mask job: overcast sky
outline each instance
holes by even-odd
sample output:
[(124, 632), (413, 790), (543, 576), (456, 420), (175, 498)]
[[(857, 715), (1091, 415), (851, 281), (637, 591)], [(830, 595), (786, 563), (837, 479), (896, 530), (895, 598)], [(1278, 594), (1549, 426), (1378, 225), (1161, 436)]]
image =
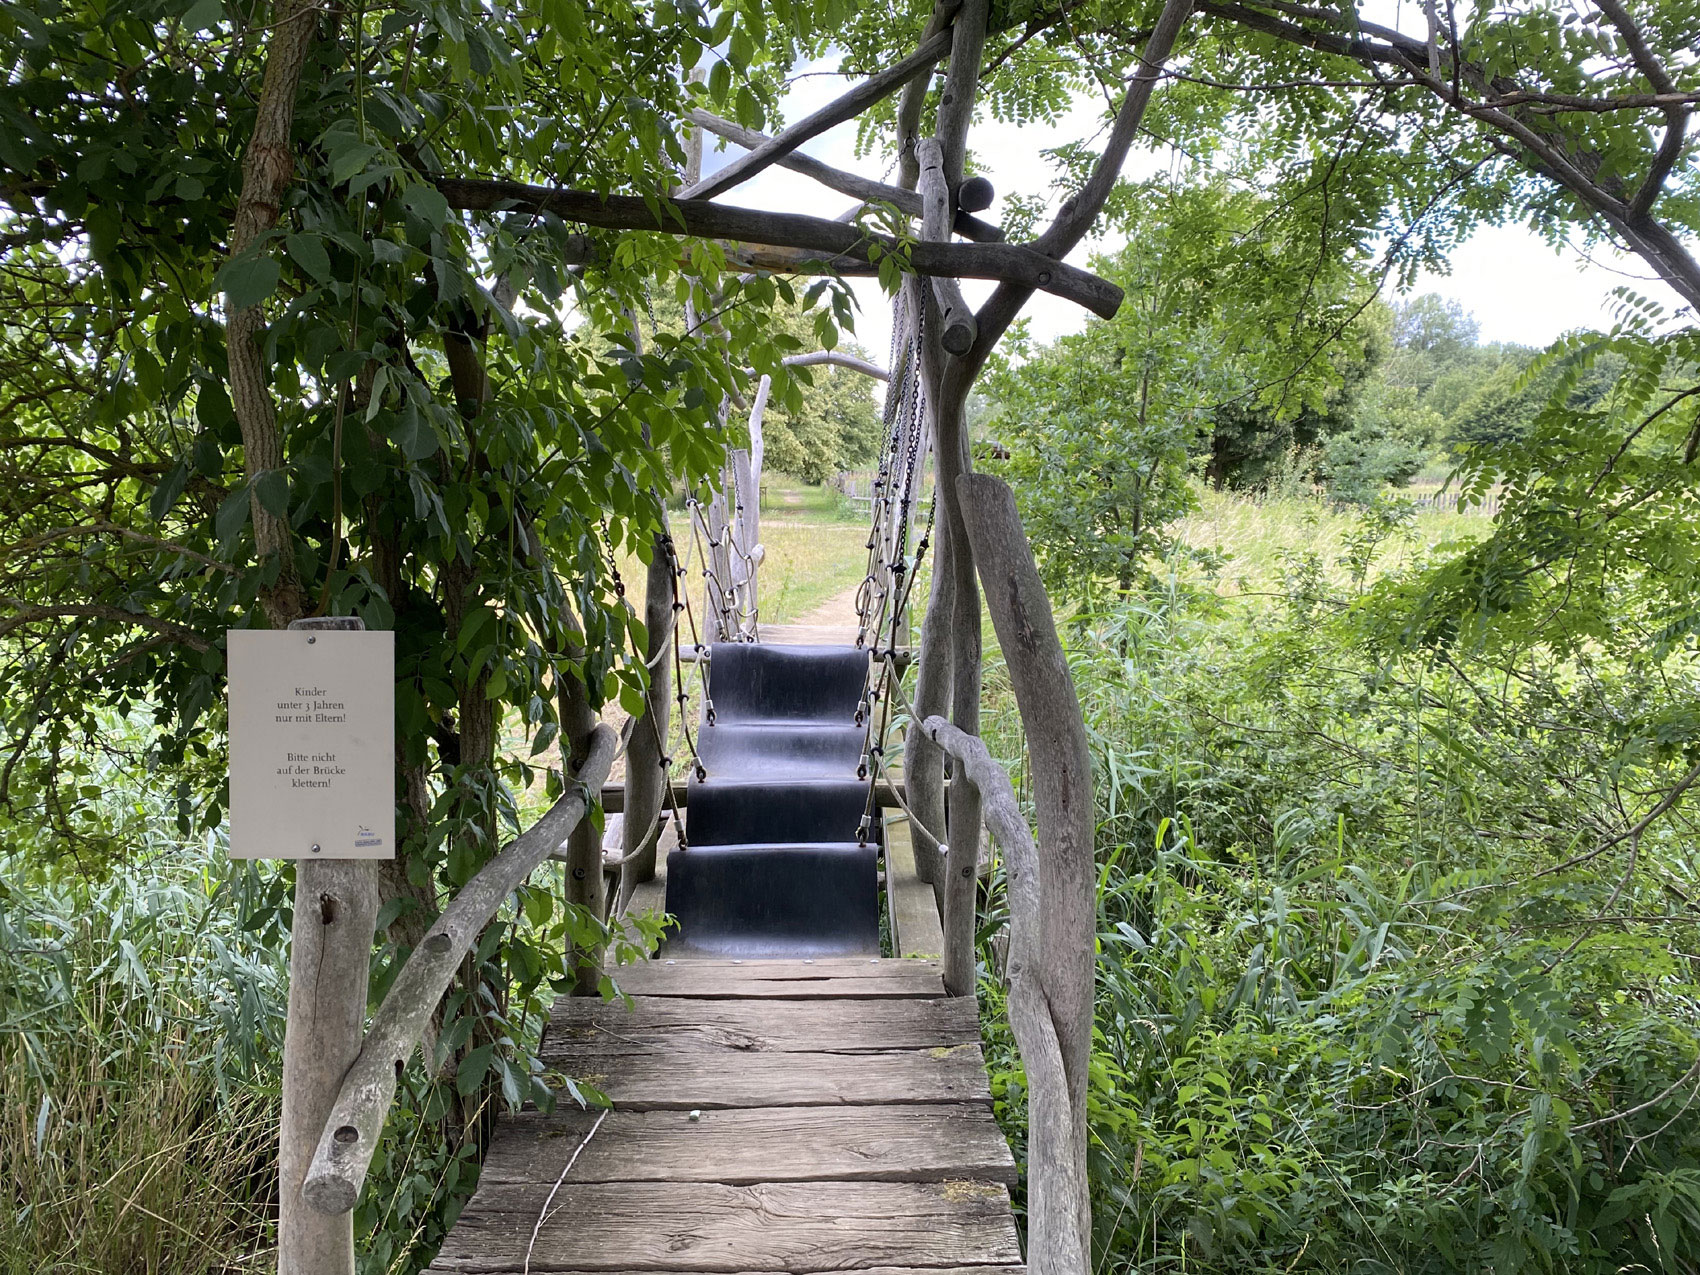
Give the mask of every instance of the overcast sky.
[[(1528, 230), (1515, 227), (1483, 227), (1456, 252), (1447, 275), (1423, 274), (1413, 292), (1434, 292), (1456, 300), (1479, 321), (1481, 339), (1542, 346), (1569, 329), (1612, 323), (1612, 290), (1624, 283), (1674, 309), (1680, 302), (1636, 260), (1609, 257), (1589, 263), (1574, 251), (1555, 252)], [(1050, 188), (1053, 172), (1040, 153), (1065, 142), (1096, 135), (1103, 119), (1103, 102), (1084, 100), (1057, 126), (977, 123), (970, 136), (970, 147), (981, 170), (991, 179), (1001, 199), (985, 216), (998, 219), (1003, 194), (1039, 194)], [(853, 201), (787, 170), (773, 167), (721, 198), (728, 203), (829, 217), (842, 213)], [(890, 343), (889, 307), (875, 280), (851, 281), (861, 304), (855, 339), (884, 364)], [(795, 121), (844, 91), (847, 83), (827, 60), (797, 78), (785, 102), (785, 119)], [(855, 157), (855, 124), (850, 122), (811, 141), (803, 151), (840, 168), (891, 180), (879, 157)], [(1026, 308), (1035, 336), (1044, 341), (1085, 326), (1086, 311), (1041, 293)], [(732, 145), (718, 151), (711, 136), (703, 163), (706, 174), (744, 152)], [(1136, 153), (1126, 173), (1141, 178), (1162, 170), (1166, 160)], [(1083, 266), (1092, 251), (1116, 245), (1091, 239), (1068, 259)], [(973, 305), (989, 293), (992, 285), (965, 281), (963, 290)], [(1390, 2), (1383, 22), (1394, 16)]]

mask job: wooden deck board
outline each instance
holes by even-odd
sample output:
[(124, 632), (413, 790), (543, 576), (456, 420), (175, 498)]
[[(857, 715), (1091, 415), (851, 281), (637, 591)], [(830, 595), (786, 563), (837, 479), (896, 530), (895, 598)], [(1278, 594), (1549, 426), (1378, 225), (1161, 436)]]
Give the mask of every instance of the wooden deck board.
[(943, 949), (943, 936), (934, 887), (918, 877), (908, 816), (888, 812), (884, 819), (884, 829), (887, 907), (894, 955), (901, 958), (937, 958)]
[(1015, 1162), (993, 1117), (974, 1001), (944, 997), (937, 960), (745, 962), (675, 959), (617, 971), (630, 1000), (564, 999), (556, 1004), (542, 1049), (546, 1066), (599, 1088), (613, 1103), (612, 1111), (530, 1111), (501, 1119), (478, 1186), (430, 1270), (437, 1275), (730, 1275), (1025, 1275), (1007, 1189), (1015, 1180)]
[(944, 1047), (855, 1053), (752, 1053), (732, 1048), (658, 1048), (652, 1052), (553, 1058), (552, 1067), (601, 1091), (622, 1111), (677, 1110), (810, 1105), (887, 1105), (938, 1102), (990, 1102), (990, 1091), (978, 1043)]
[(510, 1120), (507, 1133), (486, 1158), (482, 1180), (495, 1184), (555, 1181), (574, 1154), (573, 1182), (643, 1181), (707, 1182), (740, 1185), (787, 1181), (932, 1181), (966, 1178), (1014, 1184), (1015, 1170), (1011, 1153), (988, 1107), (972, 1103), (917, 1106), (804, 1106), (684, 1111), (523, 1113)]
[(686, 959), (649, 961), (612, 970), (613, 981), (626, 995), (734, 999), (770, 997), (788, 999), (825, 998), (843, 999), (936, 998), (943, 995), (942, 961), (900, 961), (865, 958), (840, 958), (809, 960)]
[(849, 1052), (946, 1047), (979, 1041), (975, 1002), (969, 998), (848, 1000), (733, 1000), (638, 997), (626, 1004), (564, 997), (555, 1006), (543, 1048), (544, 1059), (653, 1051), (661, 1043), (721, 1045), (743, 1052)]
[(446, 1241), (433, 1269), (465, 1275), (492, 1275), (523, 1270), (529, 1245), (532, 1267), (605, 1271), (739, 1272), (752, 1270), (839, 1271), (885, 1266), (1008, 1266), (1021, 1262), (1014, 1222), (1004, 1186), (970, 1181), (922, 1183), (767, 1183), (745, 1186), (698, 1183), (566, 1183), (560, 1187), (532, 1246), (531, 1236), (553, 1184), (502, 1184), (473, 1198)]

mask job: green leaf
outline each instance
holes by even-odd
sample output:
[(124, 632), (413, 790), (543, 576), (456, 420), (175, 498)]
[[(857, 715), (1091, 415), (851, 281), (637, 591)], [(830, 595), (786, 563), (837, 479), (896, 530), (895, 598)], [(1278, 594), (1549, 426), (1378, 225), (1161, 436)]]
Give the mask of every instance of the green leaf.
[(448, 219), (450, 210), (446, 197), (432, 185), (417, 184), (409, 187), (403, 195), (403, 202), (410, 212), (434, 228), (441, 225)]
[(248, 520), (250, 511), (249, 489), (244, 483), (231, 493), (221, 505), (215, 517), (215, 533), (221, 542), (228, 543), (234, 540)]
[(261, 472), (254, 481), (254, 490), (264, 510), (280, 520), (288, 517), (288, 481), (282, 469), (272, 469)]
[(180, 460), (166, 474), (155, 487), (150, 500), (150, 512), (155, 522), (162, 522), (185, 490), (189, 474), (188, 465)]
[(197, 0), (184, 15), (183, 25), (190, 33), (213, 28), (226, 19), (222, 0)]
[(291, 258), (316, 281), (322, 283), (328, 282), (332, 276), (332, 268), (328, 253), (321, 238), (315, 235), (291, 234), (285, 238), (286, 248)]
[(224, 294), (230, 307), (237, 311), (260, 305), (275, 290), (280, 278), (280, 265), (271, 255), (251, 250), (226, 263), (218, 272), (215, 281), (215, 289)]
[(381, 147), (361, 140), (357, 135), (347, 132), (339, 132), (326, 137), (326, 144), (329, 151), (332, 182), (339, 185), (346, 182), (365, 169), (369, 161), (381, 152)]
[(462, 1097), (468, 1096), (476, 1090), (483, 1081), (490, 1068), (494, 1047), (494, 1043), (488, 1043), (470, 1051), (462, 1061), (456, 1073), (456, 1090)]

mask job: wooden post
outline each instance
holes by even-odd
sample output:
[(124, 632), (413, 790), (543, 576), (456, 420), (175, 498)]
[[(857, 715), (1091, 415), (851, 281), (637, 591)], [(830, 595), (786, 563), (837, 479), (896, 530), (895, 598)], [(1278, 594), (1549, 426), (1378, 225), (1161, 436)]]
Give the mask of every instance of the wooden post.
[[(591, 912), (599, 922), (607, 918), (607, 905), (600, 838), (590, 820), (580, 820), (568, 834), (565, 902)], [(584, 683), (571, 672), (559, 672), (558, 707), (562, 753), (568, 773), (582, 773), (599, 735), (599, 720)], [(574, 996), (598, 995), (601, 973), (600, 950), (579, 951), (574, 966)], [(569, 652), (575, 658), (582, 658), (582, 648)]]
[[(347, 1070), (360, 1053), (368, 999), (368, 976), (379, 902), (379, 861), (303, 859), (297, 863), (283, 1065), (279, 1152), (278, 1275), (353, 1275), (355, 1268), (351, 1217), (328, 1217), (309, 1206), (301, 1192), (314, 1152)], [(357, 618), (302, 619), (289, 624), (290, 630), (363, 629)]]
[(727, 481), (725, 491), (728, 521), (727, 541), (731, 576), (730, 599), (730, 637), (736, 640), (753, 640), (756, 635), (758, 610), (757, 579), (759, 560), (759, 524), (758, 501), (753, 491), (751, 452), (742, 448), (733, 448), (728, 453), (726, 468)]
[(670, 721), (673, 667), (670, 656), (676, 615), (673, 604), (676, 582), (671, 538), (665, 532), (656, 534), (651, 562), (647, 568), (644, 619), (647, 634), (646, 659), (650, 675), (644, 714), (634, 725), (628, 745), (625, 816), (622, 832), (622, 861), (618, 901), (622, 909), (637, 884), (653, 879), (656, 869), (656, 845), (650, 831), (662, 812), (669, 777), (663, 764)]
[[(1025, 958), (1037, 966), (1039, 998), (1055, 1033), (1068, 1092), (1069, 1180), (1084, 1184), (1086, 1177), (1088, 1068), (1093, 1020), (1096, 903), (1095, 820), (1090, 750), (1078, 697), (1010, 487), (990, 475), (967, 475), (958, 480), (967, 527), (986, 592), (987, 603), (1007, 666), (1028, 743), (1040, 835), (1034, 892), (1043, 901), (1028, 941), (1038, 952)], [(1090, 1237), (1090, 1206), (1082, 1185), (1079, 1198), (1070, 1201), (1079, 1235)], [(1015, 968), (1018, 934), (1011, 941), (1011, 968)]]

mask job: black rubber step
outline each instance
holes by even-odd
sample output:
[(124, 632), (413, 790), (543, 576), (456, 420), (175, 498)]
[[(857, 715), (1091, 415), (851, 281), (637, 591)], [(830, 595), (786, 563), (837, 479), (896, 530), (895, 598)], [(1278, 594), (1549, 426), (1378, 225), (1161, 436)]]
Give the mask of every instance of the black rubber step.
[(790, 646), (746, 643), (714, 643), (709, 650), (708, 685), (716, 723), (811, 720), (821, 724), (852, 724), (867, 682), (870, 661), (867, 652), (853, 647)]
[(857, 841), (867, 801), (867, 783), (853, 778), (794, 781), (777, 769), (769, 780), (752, 777), (694, 784), (689, 788), (686, 815), (686, 840), (689, 847), (734, 844), (840, 843)]
[(718, 724), (701, 726), (697, 741), (698, 752), (710, 782), (730, 778), (843, 778), (857, 773), (867, 736), (865, 728), (853, 725), (817, 725), (807, 722), (770, 722), (730, 724), (722, 720)]
[(667, 858), (666, 908), (679, 921), (679, 932), (665, 945), (668, 954), (695, 954), (750, 958), (879, 955), (876, 846), (818, 843), (715, 845), (672, 851)]

